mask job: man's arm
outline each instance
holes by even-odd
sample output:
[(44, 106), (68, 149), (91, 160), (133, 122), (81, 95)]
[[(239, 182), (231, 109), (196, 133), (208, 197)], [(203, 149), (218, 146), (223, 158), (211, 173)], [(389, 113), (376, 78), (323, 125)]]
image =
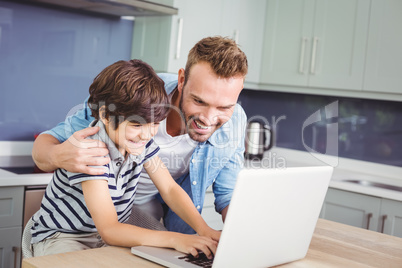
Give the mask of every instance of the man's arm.
[(101, 170), (89, 167), (107, 164), (111, 160), (103, 157), (108, 154), (106, 147), (103, 143), (96, 141), (85, 139), (97, 132), (99, 128), (86, 128), (94, 119), (91, 115), (91, 111), (88, 106), (86, 100), (82, 106), (73, 114), (66, 117), (65, 121), (61, 122), (54, 128), (39, 135), (35, 141), (32, 152), (32, 157), (36, 164), (41, 170), (49, 172), (59, 168), (63, 168), (71, 172), (84, 173), (94, 175), (98, 175)]
[(43, 171), (50, 172), (58, 168), (62, 168), (71, 172), (84, 173), (94, 175), (99, 175), (104, 173), (102, 169), (95, 168), (90, 166), (102, 166), (108, 163), (110, 159), (104, 156), (108, 154), (108, 150), (103, 142), (96, 140), (85, 139), (85, 138), (94, 134), (100, 129), (96, 127), (91, 127), (75, 132), (66, 142), (61, 143), (53, 136), (49, 134), (42, 134), (35, 140), (32, 152), (32, 156), (37, 166)]
[(218, 241), (221, 233), (209, 227), (195, 207), (191, 199), (188, 195), (174, 180), (171, 176), (168, 170), (158, 156), (155, 156), (144, 164), (144, 167), (166, 203), (173, 211), (196, 231), (199, 235), (206, 236)]
[(215, 207), (216, 211), (220, 213), (224, 223), (229, 207), (229, 205), (233, 192), (237, 179), (238, 174), (244, 165), (245, 138), (247, 122), (247, 117), (243, 109), (238, 105), (236, 105), (236, 109), (232, 117), (234, 128), (231, 130), (237, 132), (231, 134), (230, 137), (238, 137), (236, 148), (233, 155), (232, 155), (227, 164), (223, 167), (218, 176), (213, 184), (213, 190), (215, 197)]

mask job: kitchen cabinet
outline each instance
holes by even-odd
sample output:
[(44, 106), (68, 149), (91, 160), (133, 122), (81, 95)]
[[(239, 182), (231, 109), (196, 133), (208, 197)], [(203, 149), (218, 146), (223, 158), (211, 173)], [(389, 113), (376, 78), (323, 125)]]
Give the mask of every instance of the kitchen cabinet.
[(337, 189), (329, 188), (321, 212), (320, 217), (326, 219), (366, 229), (400, 237), (402, 237), (402, 202), (346, 191)]
[(402, 202), (400, 202), (392, 200), (383, 199), (382, 202), (380, 219), (381, 227), (380, 231), (381, 231), (386, 234), (394, 235), (395, 236), (402, 237)]
[(163, 72), (177, 73), (180, 68), (185, 68), (188, 53), (195, 43), (205, 37), (219, 35), (230, 37), (237, 41), (240, 47), (246, 54), (249, 60), (249, 73), (246, 79), (247, 81), (256, 82), (259, 80), (259, 73), (261, 61), (261, 53), (263, 42), (263, 29), (262, 25), (264, 20), (265, 10), (265, 0), (257, 0), (251, 4), (246, 0), (208, 0), (202, 1), (176, 0), (173, 5), (178, 8), (178, 15), (172, 16), (162, 16), (140, 17), (135, 19), (133, 37), (132, 58), (141, 59), (150, 64), (156, 71)]
[(262, 61), (261, 54), (263, 47), (263, 32), (264, 28), (260, 25), (264, 25), (265, 19), (266, 0), (253, 0), (252, 2), (247, 0), (225, 0), (223, 3), (224, 7), (223, 7), (221, 35), (233, 38), (245, 54), (246, 54), (248, 62), (248, 73), (246, 77), (246, 82), (253, 83), (258, 83), (260, 78), (261, 63)]
[(210, 0), (202, 1), (174, 0), (174, 6), (179, 10), (178, 15), (166, 17), (148, 17), (136, 18), (134, 25), (133, 42), (132, 58), (141, 59), (150, 64), (157, 71), (177, 73), (180, 68), (185, 68), (188, 52), (197, 41), (206, 36), (215, 35), (220, 34), (220, 21), (222, 9), (222, 1), (218, 1)]
[(388, 0), (372, 0), (372, 5), (370, 19), (368, 40), (367, 47), (367, 51), (366, 70), (364, 82), (364, 90), (369, 91), (389, 93), (397, 93), (402, 94), (402, 55), (401, 51), (402, 43), (402, 1)]
[(0, 268), (20, 267), (21, 259), (21, 246), (22, 228), (23, 206), (24, 186), (19, 186), (17, 187), (1, 187), (0, 190)]
[(311, 87), (356, 90), (362, 90), (366, 50), (366, 43), (368, 32), (367, 27), (369, 19), (370, 1), (366, 0), (343, 0), (339, 1), (319, 0), (294, 1), (290, 0), (267, 0), (264, 40), (264, 48), (262, 54), (261, 76), (260, 83), (304, 87)]

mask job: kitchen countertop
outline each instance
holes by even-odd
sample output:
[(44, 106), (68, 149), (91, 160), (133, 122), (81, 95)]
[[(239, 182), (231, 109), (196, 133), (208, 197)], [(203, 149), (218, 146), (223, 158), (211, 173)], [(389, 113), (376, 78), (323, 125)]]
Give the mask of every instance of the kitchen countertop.
[[(322, 219), (319, 219), (316, 226), (306, 257), (300, 260), (278, 266), (276, 267), (384, 267), (401, 267), (402, 259), (402, 238), (395, 237), (367, 230)], [(22, 263), (22, 268), (71, 267), (161, 267), (161, 266), (131, 254), (129, 248), (117, 247), (110, 246), (101, 248), (37, 257), (24, 259)]]
[[(334, 166), (334, 173), (330, 183), (330, 187), (343, 190), (400, 201), (402, 201), (402, 191), (397, 191), (347, 182), (344, 180), (361, 180), (375, 182), (393, 186), (402, 187), (402, 168), (348, 159), (337, 158), (311, 154), (311, 153), (281, 148), (275, 148), (265, 153), (262, 160), (247, 160), (244, 167), (251, 168), (281, 168), (301, 166), (330, 165)], [(11, 186), (45, 185), (49, 183), (52, 177), (52, 173), (17, 174), (0, 169), (0, 187)]]

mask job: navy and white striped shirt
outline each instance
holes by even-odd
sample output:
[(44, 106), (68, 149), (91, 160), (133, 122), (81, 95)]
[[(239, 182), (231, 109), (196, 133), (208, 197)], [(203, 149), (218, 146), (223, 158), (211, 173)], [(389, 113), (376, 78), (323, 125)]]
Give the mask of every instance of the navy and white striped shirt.
[(130, 216), (140, 174), (144, 163), (158, 154), (159, 148), (152, 139), (147, 143), (142, 154), (137, 156), (129, 155), (126, 160), (107, 135), (103, 123), (94, 121), (91, 126), (95, 125), (100, 127), (99, 132), (89, 138), (103, 141), (107, 144), (109, 151), (110, 163), (100, 168), (105, 168), (105, 174), (96, 176), (79, 173), (72, 173), (62, 169), (57, 169), (54, 173), (52, 180), (48, 185), (39, 211), (33, 215), (34, 224), (31, 230), (32, 236), (31, 243), (37, 243), (57, 232), (71, 233), (98, 232), (85, 203), (82, 189), (81, 182), (89, 180), (107, 180), (110, 194), (116, 210), (119, 222), (125, 222)]

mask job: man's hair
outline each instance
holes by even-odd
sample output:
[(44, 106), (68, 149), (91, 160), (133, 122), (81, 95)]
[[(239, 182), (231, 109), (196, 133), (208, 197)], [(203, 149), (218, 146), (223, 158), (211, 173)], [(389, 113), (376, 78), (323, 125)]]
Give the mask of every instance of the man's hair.
[[(125, 61), (121, 60), (107, 67), (96, 76), (89, 89), (90, 96), (88, 102), (93, 117), (99, 120), (101, 111), (103, 118), (107, 118), (115, 129), (125, 120), (142, 124), (154, 122), (159, 122), (166, 118), (169, 110), (169, 100), (165, 90), (163, 81), (148, 64), (140, 60), (133, 60)], [(106, 108), (100, 111), (102, 107)]]
[(192, 66), (200, 62), (205, 62), (209, 64), (214, 72), (219, 76), (224, 78), (228, 78), (240, 75), (241, 76), (245, 77), (248, 71), (248, 65), (247, 58), (243, 51), (239, 48), (234, 40), (226, 37), (215, 36), (213, 37), (207, 37), (200, 40), (189, 52), (185, 70), (185, 83), (187, 82)]

